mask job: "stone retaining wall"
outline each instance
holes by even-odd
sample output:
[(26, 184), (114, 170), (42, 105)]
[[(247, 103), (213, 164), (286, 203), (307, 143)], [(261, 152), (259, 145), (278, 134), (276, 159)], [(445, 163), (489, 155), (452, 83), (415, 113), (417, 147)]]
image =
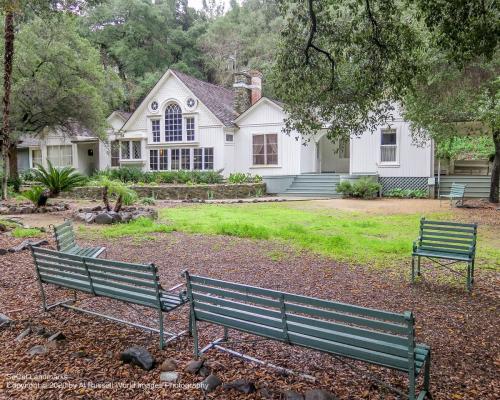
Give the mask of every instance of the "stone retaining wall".
[[(254, 197), (257, 195), (263, 196), (266, 192), (266, 187), (265, 183), (257, 183), (253, 184), (222, 184), (200, 185), (173, 185), (151, 186), (132, 186), (131, 188), (136, 191), (139, 197), (153, 197), (159, 200), (175, 200), (198, 199), (229, 199)], [(87, 186), (73, 189), (71, 192), (60, 193), (60, 197), (68, 198), (87, 199), (101, 199), (101, 187), (95, 187)]]

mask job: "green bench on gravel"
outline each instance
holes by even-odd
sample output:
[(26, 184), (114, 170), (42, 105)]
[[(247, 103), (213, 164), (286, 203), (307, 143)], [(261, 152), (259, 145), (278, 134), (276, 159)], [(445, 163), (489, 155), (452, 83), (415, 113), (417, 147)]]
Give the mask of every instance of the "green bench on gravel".
[[(226, 347), (233, 343), (229, 338), (228, 329), (233, 329), (269, 339), (328, 353), (339, 359), (348, 358), (401, 371), (409, 375), (409, 388), (407, 393), (392, 386), (383, 384), (406, 398), (416, 399), (416, 379), (423, 370), (423, 389), (418, 395), (419, 400), (429, 396), (430, 366), (430, 347), (415, 343), (415, 324), (412, 312), (396, 313), (367, 308), (235, 283), (200, 276), (190, 275), (186, 270), (187, 292), (190, 303), (190, 329), (194, 338), (194, 352), (196, 357), (212, 348), (218, 349), (266, 365), (275, 366), (237, 352)], [(224, 336), (199, 350), (197, 321), (211, 323), (224, 327)]]
[(95, 258), (102, 254), (102, 253), (106, 251), (106, 247), (82, 247), (78, 246), (75, 240), (75, 236), (72, 221), (67, 219), (63, 224), (54, 227), (54, 233), (58, 251), (64, 252), (65, 253), (77, 255), (85, 257), (91, 257)]
[[(173, 333), (164, 330), (163, 313), (173, 311), (187, 302), (185, 291), (178, 293), (171, 293), (184, 284), (178, 285), (168, 290), (163, 290), (160, 285), (157, 269), (154, 264), (135, 264), (80, 256), (38, 247), (31, 247), (42, 298), (43, 310), (47, 311), (55, 307), (60, 306), (115, 321), (160, 334), (160, 348), (170, 341), (187, 332)], [(81, 292), (95, 296), (99, 296), (117, 300), (132, 306), (136, 305), (158, 310), (159, 329), (152, 328), (67, 304), (77, 302), (76, 292)], [(51, 284), (64, 288), (74, 290), (74, 297), (51, 305), (47, 304), (44, 284)], [(164, 336), (170, 337), (165, 342)]]
[[(412, 262), (412, 283), (415, 279), (415, 275), (421, 275), (421, 257), (427, 258), (441, 266), (449, 269), (450, 265), (462, 262), (467, 263), (467, 290), (471, 291), (474, 280), (474, 269), (477, 234), (477, 224), (470, 224), (440, 221), (432, 221), (422, 218), (420, 222), (420, 233), (419, 238), (413, 243)], [(415, 257), (417, 257), (417, 268), (415, 268)], [(445, 263), (440, 261), (441, 259), (450, 261)]]

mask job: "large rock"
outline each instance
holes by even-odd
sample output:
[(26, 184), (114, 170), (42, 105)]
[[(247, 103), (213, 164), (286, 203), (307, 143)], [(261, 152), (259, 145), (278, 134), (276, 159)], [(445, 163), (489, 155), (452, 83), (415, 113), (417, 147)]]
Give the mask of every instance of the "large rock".
[(94, 222), (97, 224), (112, 224), (113, 222), (113, 217), (106, 212), (98, 214), (97, 214), (94, 219)]
[(305, 392), (305, 400), (338, 400), (336, 396), (329, 392), (325, 390), (321, 389), (313, 389)]
[(192, 360), (186, 365), (185, 370), (187, 372), (194, 374), (198, 373), (201, 368), (202, 368), (204, 361), (202, 360)]
[(164, 360), (160, 367), (160, 370), (164, 372), (171, 371), (175, 371), (177, 368), (177, 364), (175, 360), (171, 358)]
[(304, 400), (304, 396), (302, 394), (292, 390), (288, 390), (284, 392), (284, 396), (285, 400)]
[(28, 354), (31, 356), (40, 355), (38, 354), (43, 354), (47, 353), (48, 350), (46, 346), (40, 345), (36, 345), (34, 346), (28, 350)]
[(233, 389), (246, 394), (253, 393), (257, 390), (253, 382), (241, 379), (239, 379), (227, 384), (223, 384), (223, 388), (227, 390), (228, 389)]
[(207, 393), (209, 393), (213, 391), (219, 386), (223, 383), (222, 382), (216, 375), (212, 374), (211, 374), (201, 383), (202, 389)]
[(88, 212), (84, 214), (84, 218), (83, 220), (87, 223), (93, 223), (95, 220), (96, 216), (97, 215), (91, 212)]
[(140, 367), (145, 370), (151, 370), (154, 365), (154, 360), (150, 353), (144, 348), (139, 346), (132, 346), (124, 351), (120, 354), (120, 358), (123, 362), (132, 364)]
[(11, 322), (10, 318), (8, 317), (4, 314), (0, 313), (0, 328), (9, 326)]
[(171, 372), (161, 372), (160, 377), (160, 381), (165, 382), (174, 383), (178, 381), (179, 377), (179, 373), (170, 371)]

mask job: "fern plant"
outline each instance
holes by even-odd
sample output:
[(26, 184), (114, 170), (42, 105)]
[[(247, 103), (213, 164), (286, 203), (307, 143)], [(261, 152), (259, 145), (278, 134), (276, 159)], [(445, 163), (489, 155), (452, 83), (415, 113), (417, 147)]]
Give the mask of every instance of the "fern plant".
[(36, 169), (33, 169), (34, 181), (46, 187), (49, 191), (49, 197), (57, 197), (61, 192), (68, 191), (76, 187), (84, 185), (87, 179), (84, 176), (77, 172), (75, 168), (69, 166), (61, 168), (60, 169), (53, 166), (49, 160), (47, 169), (40, 165), (38, 165)]
[(21, 196), (22, 196), (30, 201), (37, 207), (44, 206), (46, 203), (47, 199), (44, 193), (45, 189), (43, 187), (39, 186), (34, 186), (28, 190), (21, 192)]
[(116, 212), (120, 211), (123, 205), (130, 205), (137, 201), (138, 196), (136, 192), (122, 182), (117, 180), (112, 180), (105, 176), (101, 176), (99, 180), (92, 182), (91, 181), (91, 185), (100, 186), (103, 188), (102, 194), (102, 198), (105, 208), (109, 211), (111, 211), (111, 206), (109, 202), (109, 196), (117, 197), (117, 200), (113, 209)]

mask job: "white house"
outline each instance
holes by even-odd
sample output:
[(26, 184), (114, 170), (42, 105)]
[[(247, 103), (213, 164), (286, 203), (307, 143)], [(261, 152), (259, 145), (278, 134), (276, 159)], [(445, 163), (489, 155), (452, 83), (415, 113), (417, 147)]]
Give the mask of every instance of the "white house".
[(321, 132), (310, 141), (304, 142), (298, 132), (287, 135), (282, 132), (286, 115), (281, 102), (261, 96), (261, 74), (255, 70), (235, 74), (235, 85), (230, 89), (208, 83), (175, 70), (168, 70), (160, 79), (133, 113), (113, 112), (109, 117), (109, 142), (103, 143), (88, 133), (69, 138), (48, 134), (37, 140), (38, 145), (29, 140), (20, 144), (29, 150), (28, 161), (24, 160), (24, 166), (33, 166), (37, 160), (46, 163), (46, 159), (57, 160), (57, 165), (71, 164), (85, 173), (98, 169), (126, 166), (135, 166), (147, 171), (180, 170), (221, 170), (226, 177), (233, 172), (243, 172), (265, 176), (269, 192), (287, 192), (297, 194), (315, 194), (334, 195), (334, 185), (342, 179), (351, 179), (365, 175), (378, 176), (384, 187), (426, 188), (434, 174), (433, 146), (430, 142), (421, 147), (412, 143), (409, 124), (396, 114), (390, 126), (382, 126), (373, 133), (368, 133), (341, 143), (332, 143)]

